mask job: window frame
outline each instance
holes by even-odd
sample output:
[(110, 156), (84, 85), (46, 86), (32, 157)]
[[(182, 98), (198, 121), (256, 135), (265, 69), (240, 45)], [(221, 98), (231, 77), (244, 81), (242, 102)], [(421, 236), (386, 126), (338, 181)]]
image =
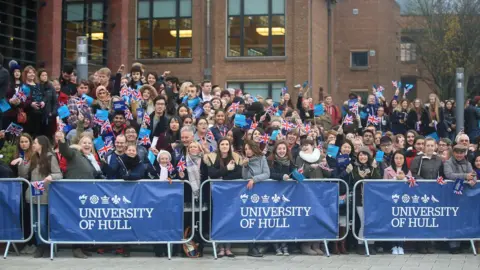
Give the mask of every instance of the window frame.
[[(61, 54), (61, 66), (63, 66), (66, 61), (71, 61), (66, 58), (66, 50), (67, 38), (66, 40), (67, 23), (72, 22), (83, 22), (83, 35), (86, 35), (88, 39), (88, 56), (89, 64), (97, 66), (99, 65), (91, 63), (92, 57), (91, 53), (92, 51), (92, 36), (93, 22), (99, 21), (102, 25), (101, 30), (103, 34), (102, 47), (102, 60), (99, 66), (106, 66), (108, 61), (108, 26), (109, 0), (62, 0), (62, 6), (64, 7), (62, 10), (62, 31)], [(68, 4), (83, 4), (83, 20), (68, 20)], [(92, 14), (93, 4), (102, 4), (102, 20), (94, 20)], [(75, 64), (74, 60), (71, 64)], [(75, 49), (76, 51), (76, 44)]]
[[(286, 48), (287, 20), (286, 11), (287, 1), (283, 0), (284, 2), (284, 9), (283, 14), (273, 13), (273, 0), (268, 0), (268, 14), (255, 14), (254, 16), (268, 16), (268, 26), (269, 30), (268, 43), (268, 54), (264, 56), (256, 56), (244, 55), (245, 43), (245, 33), (244, 29), (245, 23), (245, 0), (238, 0), (240, 3), (240, 15), (230, 15), (229, 10), (229, 2), (232, 0), (226, 0), (226, 28), (226, 41), (225, 39), (226, 57), (229, 58), (251, 58), (256, 59), (264, 57), (269, 57), (275, 58), (282, 57), (286, 57)], [(284, 16), (284, 26), (285, 30), (284, 39), (284, 55), (272, 55), (273, 51), (273, 45), (272, 24), (273, 16)], [(230, 17), (235, 17), (240, 18), (240, 29), (241, 29), (239, 38), (240, 40), (240, 56), (229, 56), (230, 46), (229, 41), (230, 37), (229, 32), (230, 21)]]
[[(416, 43), (411, 39), (407, 37), (402, 37), (400, 43), (400, 62), (403, 63), (416, 63), (417, 59), (417, 50)], [(408, 44), (410, 45), (410, 49), (404, 48), (404, 45), (409, 45)], [(402, 52), (404, 52), (405, 60), (403, 59), (402, 58)], [(412, 52), (414, 55), (414, 57), (412, 57)]]
[[(175, 7), (176, 9), (174, 17), (153, 18), (154, 9), (153, 5), (156, 0), (136, 0), (136, 15), (135, 48), (135, 59), (142, 60), (160, 60), (183, 59), (191, 59), (193, 56), (187, 57), (180, 57), (180, 39), (179, 35), (180, 27), (180, 21), (183, 19), (190, 19), (192, 22), (192, 26), (191, 49), (193, 52), (193, 0), (190, 1), (191, 8), (190, 17), (181, 17), (180, 12), (181, 0), (175, 0)], [(153, 23), (154, 19), (169, 20), (175, 19), (176, 24), (175, 30), (177, 33), (176, 42), (175, 57), (153, 58)], [(138, 29), (139, 21), (149, 21), (149, 38), (147, 39), (138, 37)], [(148, 40), (149, 44), (149, 57), (140, 58), (138, 53), (139, 41), (141, 40)], [(139, 4), (142, 2), (147, 2), (149, 5), (149, 13), (148, 18), (143, 18), (139, 19)]]
[[(368, 70), (369, 68), (370, 61), (369, 60), (369, 50), (365, 50), (367, 49), (363, 50), (350, 50), (350, 69), (353, 70)], [(353, 66), (353, 54), (356, 53), (365, 53), (367, 57), (367, 64), (364, 66)]]
[(254, 83), (260, 83), (269, 85), (267, 90), (268, 94), (263, 98), (271, 97), (274, 101), (273, 92), (273, 84), (276, 83), (283, 83), (285, 87), (287, 84), (286, 80), (269, 80), (249, 81), (248, 80), (242, 81), (234, 80), (232, 81), (227, 81), (225, 87), (225, 89), (229, 88), (229, 84), (239, 84), (239, 89), (240, 89), (244, 92), (248, 93), (248, 90), (245, 90), (245, 84)]
[[(356, 95), (361, 97), (362, 98), (361, 103), (365, 105), (368, 99), (369, 94), (370, 95), (369, 89), (363, 88), (353, 88), (355, 89), (350, 89), (350, 93), (356, 94)], [(361, 95), (366, 95), (365, 98)]]

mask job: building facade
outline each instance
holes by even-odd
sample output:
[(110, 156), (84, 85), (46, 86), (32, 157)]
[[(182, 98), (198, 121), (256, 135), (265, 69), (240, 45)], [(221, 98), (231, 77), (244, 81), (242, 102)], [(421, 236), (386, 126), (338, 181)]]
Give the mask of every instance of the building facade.
[[(129, 67), (132, 63), (139, 62), (147, 65), (148, 69), (161, 73), (167, 69), (181, 79), (199, 82), (206, 78), (223, 87), (241, 88), (251, 93), (279, 99), (282, 86), (292, 89), (294, 85), (309, 81), (315, 101), (325, 94), (331, 94), (338, 104), (351, 92), (366, 96), (374, 84), (385, 86), (387, 99), (394, 94), (390, 86), (392, 80), (411, 81), (415, 74), (412, 64), (401, 60), (405, 55), (406, 46), (401, 34), (399, 4), (394, 0), (371, 0), (367, 1), (349, 0), (58, 0), (46, 1), (24, 0), (0, 0), (1, 3), (16, 7), (22, 7), (29, 3), (34, 5), (29, 16), (37, 21), (35, 34), (28, 37), (37, 41), (31, 51), (38, 52), (34, 55), (11, 53), (13, 47), (23, 49), (21, 45), (8, 42), (13, 33), (0, 34), (0, 51), (8, 58), (19, 59), (22, 64), (33, 64), (47, 69), (53, 77), (59, 76), (63, 63), (75, 63), (76, 36), (86, 35), (89, 39), (89, 65), (91, 73), (102, 66), (107, 66), (115, 72), (122, 63)], [(0, 26), (8, 25), (13, 29), (17, 29), (17, 23), (4, 19), (5, 14), (1, 17)]]

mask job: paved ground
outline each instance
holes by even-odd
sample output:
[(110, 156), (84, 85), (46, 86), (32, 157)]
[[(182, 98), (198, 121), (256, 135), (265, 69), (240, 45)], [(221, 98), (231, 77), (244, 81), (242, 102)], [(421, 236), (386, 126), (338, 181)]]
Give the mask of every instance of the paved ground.
[(445, 269), (468, 270), (480, 270), (480, 258), (469, 254), (455, 255), (446, 254), (432, 255), (424, 255), (414, 254), (401, 256), (385, 255), (377, 255), (369, 257), (354, 255), (349, 255), (326, 257), (297, 255), (285, 257), (270, 255), (263, 258), (252, 258), (245, 256), (239, 256), (235, 258), (223, 258), (215, 261), (211, 256), (198, 259), (179, 258), (175, 257), (171, 259), (152, 257), (152, 253), (132, 253), (132, 257), (128, 258), (116, 257), (112, 255), (95, 256), (85, 260), (71, 258), (71, 252), (62, 249), (53, 262), (46, 258), (42, 259), (35, 259), (25, 256), (18, 257), (12, 254), (6, 260), (0, 259), (0, 270), (8, 270), (42, 270), (79, 269), (83, 270), (98, 269), (102, 270), (107, 269), (139, 269), (143, 270), (152, 269), (170, 270), (168, 269), (192, 270), (215, 269), (241, 270), (252, 269), (266, 270), (301, 269), (334, 269), (347, 270), (351, 269), (374, 270), (407, 270), (411, 269), (426, 270), (441, 270)]

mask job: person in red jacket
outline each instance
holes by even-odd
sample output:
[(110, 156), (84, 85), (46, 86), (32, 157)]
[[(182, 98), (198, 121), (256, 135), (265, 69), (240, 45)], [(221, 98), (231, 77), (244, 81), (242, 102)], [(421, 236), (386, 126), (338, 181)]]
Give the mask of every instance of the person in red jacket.
[(325, 97), (324, 108), (325, 112), (329, 115), (331, 116), (331, 120), (332, 126), (338, 125), (340, 122), (342, 118), (341, 112), (340, 111), (338, 107), (333, 104), (333, 100), (332, 96), (328, 95)]

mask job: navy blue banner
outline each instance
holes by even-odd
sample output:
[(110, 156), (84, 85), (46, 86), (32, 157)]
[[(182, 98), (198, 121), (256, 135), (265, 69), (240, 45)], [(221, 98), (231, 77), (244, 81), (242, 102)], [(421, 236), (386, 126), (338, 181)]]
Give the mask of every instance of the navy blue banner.
[(50, 185), (49, 194), (50, 236), (52, 241), (103, 241), (114, 242), (137, 241), (180, 241), (183, 237), (183, 216), (184, 188), (183, 183), (159, 182), (55, 182)]
[(403, 182), (366, 182), (364, 186), (364, 202), (365, 222), (364, 235), (365, 239), (398, 238), (410, 239), (419, 238), (431, 239), (436, 238), (480, 238), (480, 186), (472, 187), (466, 185), (462, 195), (453, 194), (453, 182), (442, 186), (434, 182), (418, 182), (418, 186), (410, 188), (408, 184)]
[(256, 183), (252, 190), (247, 190), (245, 181), (225, 181), (212, 183), (213, 216), (211, 238), (215, 240), (274, 240), (329, 239), (336, 238), (338, 234), (338, 211), (339, 193), (338, 183), (316, 182), (305, 181), (301, 183), (293, 182), (268, 181)]
[(20, 205), (21, 207), (22, 189), (22, 182), (16, 181), (0, 181), (0, 240), (23, 240), (23, 235), (21, 221), (21, 212)]

